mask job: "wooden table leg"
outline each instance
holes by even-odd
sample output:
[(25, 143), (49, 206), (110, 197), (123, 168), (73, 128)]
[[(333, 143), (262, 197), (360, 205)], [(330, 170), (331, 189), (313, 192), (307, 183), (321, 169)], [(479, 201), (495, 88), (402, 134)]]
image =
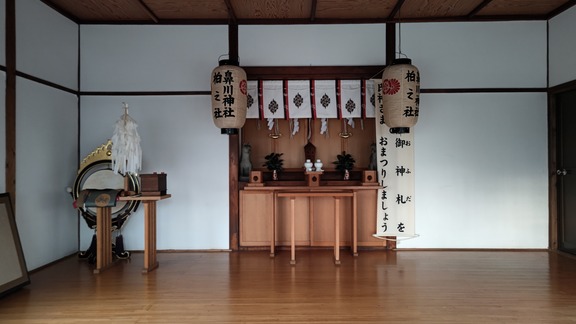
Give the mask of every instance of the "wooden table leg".
[(272, 214), (270, 217), (269, 223), (270, 227), (270, 257), (273, 258), (275, 257), (275, 231), (276, 211), (276, 204), (277, 194), (273, 192), (272, 207)]
[(291, 206), (290, 210), (292, 211), (290, 212), (291, 218), (290, 223), (291, 221), (291, 233), (290, 231), (291, 239), (291, 257), (290, 264), (294, 265), (295, 263), (296, 265), (295, 254), (295, 197), (290, 197), (290, 202)]
[(111, 227), (111, 207), (97, 207), (96, 232), (96, 267), (93, 271), (93, 273), (98, 274), (111, 265), (112, 261)]
[(144, 216), (145, 220), (144, 233), (145, 242), (144, 251), (144, 268), (142, 269), (142, 273), (147, 273), (153, 270), (159, 266), (159, 264), (156, 258), (156, 201), (144, 201)]
[(357, 193), (353, 191), (352, 204), (352, 210), (353, 208), (352, 215), (352, 219), (353, 223), (352, 225), (353, 231), (352, 235), (353, 243), (353, 256), (358, 256), (357, 245), (357, 197)]
[(111, 235), (112, 237), (111, 220), (112, 219), (111, 212), (111, 208), (107, 208), (107, 214), (104, 218), (106, 223), (106, 228), (107, 230), (103, 233), (106, 237), (106, 243), (105, 248), (108, 250), (105, 253), (108, 265), (112, 265), (112, 242)]
[(339, 246), (340, 240), (340, 217), (339, 208), (340, 198), (338, 197), (334, 197), (335, 204), (334, 227), (335, 232), (334, 237), (335, 237), (334, 246), (334, 252), (335, 264), (338, 265), (341, 263), (340, 260), (340, 250)]
[(308, 201), (309, 209), (308, 207), (309, 223), (309, 230), (310, 246), (315, 246), (314, 226), (314, 221), (315, 217), (314, 210), (314, 201), (316, 200), (311, 197), (308, 197)]

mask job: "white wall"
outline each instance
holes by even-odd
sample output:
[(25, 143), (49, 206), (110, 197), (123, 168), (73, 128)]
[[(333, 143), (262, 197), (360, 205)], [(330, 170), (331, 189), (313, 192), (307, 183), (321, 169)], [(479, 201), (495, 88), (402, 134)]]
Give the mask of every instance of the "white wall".
[(82, 67), (81, 84), (84, 91), (209, 91), (209, 82), (212, 69), (218, 65), (218, 56), (228, 53), (228, 30), (226, 26), (98, 26), (85, 25), (81, 27), (81, 55)]
[(501, 88), (546, 87), (546, 22), (538, 22), (436, 23), (402, 24), (401, 30), (402, 50), (418, 67), (421, 73), (421, 87), (425, 89), (430, 88)]
[[(211, 119), (209, 96), (122, 97), (118, 96), (83, 96), (81, 107), (81, 157), (85, 155), (112, 136), (114, 122), (120, 117), (122, 100), (130, 104), (130, 113), (139, 124), (144, 159), (142, 173), (165, 170), (168, 174), (168, 191), (174, 195), (171, 199), (158, 204), (158, 249), (225, 249), (229, 248), (228, 229), (228, 137), (219, 134)], [(219, 56), (227, 53), (228, 31), (226, 26), (91, 26), (81, 26), (81, 91), (209, 91), (210, 72), (217, 64)], [(334, 31), (344, 32), (340, 37), (346, 45), (352, 41), (357, 42), (358, 34), (374, 37), (383, 35), (383, 26), (366, 25), (358, 28), (352, 26), (353, 34), (341, 26), (331, 28), (321, 27), (316, 30), (314, 41), (324, 49), (314, 54), (310, 51), (307, 56), (324, 63), (346, 65), (383, 64), (384, 60), (375, 52), (384, 52), (384, 42), (360, 42), (353, 48), (331, 45)], [(143, 249), (143, 228), (142, 209), (130, 217), (123, 230), (126, 249)], [(249, 60), (254, 55), (240, 52), (241, 65), (264, 65), (260, 60)], [(88, 247), (92, 231), (84, 226), (81, 233), (82, 249)], [(263, 48), (278, 48), (272, 42), (280, 39), (268, 35), (269, 39)], [(243, 43), (246, 38), (241, 37), (239, 47), (253, 51), (259, 50)], [(293, 33), (291, 28), (283, 27), (283, 31), (295, 38), (302, 33)], [(325, 50), (330, 49), (332, 61), (323, 60)], [(260, 29), (270, 30), (268, 26)]]
[[(417, 200), (417, 239), (401, 242), (399, 248), (546, 248), (548, 236), (547, 194), (546, 93), (480, 93), (476, 94), (423, 94), (422, 99), (422, 117), (416, 129)], [(159, 204), (159, 215), (169, 214), (170, 218), (159, 221), (159, 249), (219, 249), (227, 247), (227, 199), (212, 200), (227, 194), (227, 174), (221, 173), (208, 177), (202, 171), (200, 176), (190, 170), (212, 168), (226, 170), (226, 138), (219, 135), (210, 122), (208, 97), (125, 97), (83, 97), (81, 143), (83, 156), (111, 135), (113, 122), (119, 117), (121, 101), (131, 103), (131, 113), (140, 122), (144, 153), (144, 172), (166, 171), (172, 199)], [(424, 89), (461, 88), (507, 88), (546, 87), (546, 22), (491, 22), (485, 23), (402, 24), (402, 49), (420, 69)], [(221, 26), (82, 26), (82, 91), (165, 91), (208, 90), (207, 76), (221, 54), (226, 53), (226, 28)], [(332, 26), (240, 26), (240, 59), (242, 65), (374, 65), (384, 63), (384, 29), (382, 25)], [(576, 44), (565, 30), (574, 30), (574, 8), (550, 21), (550, 74), (551, 86), (574, 79), (576, 68), (569, 60)], [(142, 249), (142, 210), (127, 222), (124, 233), (128, 249)], [(187, 187), (190, 180), (211, 186), (207, 191)], [(170, 127), (171, 120), (190, 124), (188, 128)], [(209, 152), (200, 162), (189, 151)], [(84, 228), (82, 242), (85, 248), (91, 233)], [(193, 165), (181, 165), (181, 161), (194, 161)], [(167, 137), (173, 145), (165, 145)]]
[[(82, 109), (82, 157), (112, 136), (115, 122), (122, 115), (121, 102), (125, 101), (130, 104), (129, 114), (138, 124), (138, 131), (142, 142), (143, 160), (142, 173), (163, 172), (167, 173), (167, 186), (172, 198), (157, 203), (158, 229), (157, 249), (228, 249), (228, 138), (220, 133), (211, 120), (210, 96), (112, 97), (107, 96), (101, 97), (84, 96), (81, 101)], [(125, 247), (129, 250), (142, 250), (144, 246), (144, 232), (143, 207), (139, 207), (138, 211), (129, 217), (122, 231)], [(93, 232), (84, 223), (81, 227), (82, 250), (88, 247)]]
[(549, 21), (549, 81), (551, 87), (567, 82), (572, 81), (576, 79), (576, 60), (574, 60), (574, 54), (576, 51), (576, 39), (573, 34), (576, 30), (576, 6), (555, 17)]
[(38, 0), (17, 0), (16, 5), (17, 17), (16, 21), (17, 39), (16, 45), (17, 57), (17, 70), (74, 90), (78, 89), (77, 82), (78, 76), (77, 72), (78, 62), (78, 29), (77, 25), (50, 8)]
[[(30, 270), (71, 254), (77, 251), (78, 218), (71, 205), (72, 201), (65, 189), (73, 179), (77, 167), (78, 99), (76, 95), (18, 77), (16, 83), (16, 217), (27, 265)], [(76, 89), (77, 67), (77, 26), (39, 1), (33, 0), (16, 1), (17, 70), (66, 87)]]
[(18, 77), (16, 96), (17, 105), (16, 118), (16, 217), (27, 265), (30, 270), (77, 252), (78, 218), (72, 206), (72, 200), (65, 188), (72, 183), (77, 167), (77, 96)]
[(303, 66), (312, 65), (316, 66), (347, 65), (385, 65), (385, 24), (367, 24), (365, 25), (325, 25), (255, 26), (248, 25), (239, 26), (239, 56), (241, 65), (250, 66)]
[[(399, 243), (399, 248), (544, 248), (548, 247), (547, 114), (546, 93), (493, 93), (453, 94), (422, 94), (419, 124), (415, 127), (416, 191), (416, 231), (421, 237)], [(486, 23), (450, 23), (406, 24), (402, 26), (402, 49), (420, 69), (422, 88), (505, 88), (546, 87), (546, 22), (490, 22)]]
[[(420, 120), (415, 129), (416, 189), (416, 231), (421, 237), (400, 242), (399, 248), (546, 248), (548, 236), (546, 93), (493, 93), (459, 94), (422, 94)], [(546, 86), (546, 22), (489, 23), (430, 23), (404, 24), (397, 30), (402, 32), (402, 50), (421, 71), (422, 89), (468, 88), (518, 88)], [(286, 26), (239, 26), (240, 60), (247, 65), (364, 65), (383, 64), (385, 39), (383, 25), (360, 25), (348, 30), (339, 26), (299, 26), (293, 30)]]
[[(228, 226), (228, 137), (220, 133), (211, 120), (210, 95), (194, 96), (127, 97), (119, 96), (83, 96), (81, 103), (81, 156), (83, 157), (112, 136), (115, 122), (122, 114), (122, 101), (130, 105), (129, 112), (139, 125), (138, 130), (142, 140), (143, 164), (141, 173), (167, 172), (168, 192), (172, 194), (172, 198), (158, 203), (158, 249), (229, 249)], [(228, 52), (227, 26), (81, 26), (82, 91), (209, 91), (211, 70), (218, 64), (218, 56)], [(143, 209), (139, 208), (128, 220), (122, 232), (127, 250), (143, 250)], [(81, 238), (83, 250), (89, 245), (92, 232), (85, 226), (81, 226)]]
[[(481, 93), (477, 94), (443, 94), (422, 96), (421, 124), (416, 129), (417, 198), (416, 225), (420, 238), (400, 243), (400, 247), (443, 248), (543, 248), (547, 246), (548, 230), (546, 164), (546, 93)], [(159, 203), (158, 249), (219, 249), (228, 247), (227, 140), (211, 123), (208, 96), (174, 97), (141, 97), (99, 96), (82, 98), (81, 148), (83, 156), (112, 136), (114, 121), (121, 115), (121, 101), (130, 102), (132, 115), (139, 122), (144, 152), (143, 172), (168, 171), (168, 190), (175, 196), (170, 200)], [(227, 52), (227, 29), (221, 26), (82, 26), (82, 91), (154, 91), (209, 90), (208, 76), (219, 55)], [(402, 49), (421, 70), (423, 88), (491, 88), (546, 87), (546, 22), (489, 23), (406, 24), (402, 26)], [(384, 25), (330, 26), (239, 26), (239, 54), (242, 65), (375, 65), (384, 63)], [(128, 220), (124, 230), (127, 249), (142, 249), (142, 210)], [(86, 246), (92, 233), (84, 228), (81, 243)], [(224, 171), (215, 173), (208, 178), (198, 175), (208, 169)], [(440, 192), (460, 195), (455, 199), (438, 197)], [(191, 183), (209, 187), (204, 190), (186, 187)], [(451, 162), (458, 173), (454, 175), (446, 164)], [(477, 120), (493, 121), (488, 125)], [(203, 154), (200, 162), (196, 154)]]
[(548, 243), (548, 202), (546, 100), (546, 93), (509, 93), (473, 94), (422, 94), (421, 99), (421, 112), (419, 122), (415, 127), (416, 209), (416, 231), (420, 238), (400, 242), (399, 248), (417, 247), (438, 248), (546, 248)]

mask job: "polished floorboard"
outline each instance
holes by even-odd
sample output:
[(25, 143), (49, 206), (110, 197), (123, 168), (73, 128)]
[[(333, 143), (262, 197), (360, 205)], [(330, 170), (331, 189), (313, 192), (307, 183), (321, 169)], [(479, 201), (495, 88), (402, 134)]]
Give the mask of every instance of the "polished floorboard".
[(91, 265), (72, 256), (31, 274), (31, 284), (0, 299), (0, 323), (576, 323), (576, 259), (556, 252), (532, 251), (363, 251), (354, 259), (347, 250), (342, 250), (340, 267), (333, 264), (331, 250), (297, 251), (297, 265), (289, 265), (289, 251), (282, 251), (272, 260), (266, 251), (159, 253), (160, 268), (148, 274), (142, 274), (143, 255), (135, 252), (129, 260), (120, 260), (101, 274), (93, 275)]

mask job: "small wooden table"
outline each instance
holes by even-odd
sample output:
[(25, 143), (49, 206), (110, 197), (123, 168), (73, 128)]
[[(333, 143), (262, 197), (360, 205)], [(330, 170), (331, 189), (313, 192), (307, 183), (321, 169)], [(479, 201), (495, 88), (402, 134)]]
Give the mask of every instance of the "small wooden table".
[[(156, 256), (156, 201), (167, 199), (171, 197), (170, 193), (162, 196), (130, 196), (118, 197), (119, 201), (130, 201), (135, 200), (142, 201), (144, 206), (144, 217), (145, 221), (144, 232), (145, 243), (144, 250), (144, 267), (141, 273), (147, 273), (153, 270), (159, 266)], [(97, 254), (96, 267), (94, 272), (96, 275), (112, 265), (111, 239), (111, 207), (97, 207)]]
[(295, 257), (295, 199), (298, 197), (334, 197), (334, 261), (338, 266), (340, 263), (340, 199), (344, 197), (352, 197), (352, 250), (354, 256), (358, 256), (357, 249), (357, 196), (355, 190), (333, 190), (325, 189), (323, 190), (300, 190), (296, 191), (292, 190), (280, 191), (275, 192), (274, 197), (274, 210), (271, 222), (272, 226), (271, 245), (271, 256), (274, 257), (275, 244), (274, 225), (276, 217), (276, 198), (290, 198), (290, 222), (291, 258), (290, 262), (293, 266), (296, 262)]

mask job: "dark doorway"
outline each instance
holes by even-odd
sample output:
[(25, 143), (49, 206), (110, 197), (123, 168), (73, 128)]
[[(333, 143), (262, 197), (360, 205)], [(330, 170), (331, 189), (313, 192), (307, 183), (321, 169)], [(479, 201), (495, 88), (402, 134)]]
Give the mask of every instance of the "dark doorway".
[(558, 246), (559, 250), (570, 253), (576, 254), (576, 90), (570, 90), (556, 95), (557, 119), (557, 154), (557, 171), (558, 223)]

